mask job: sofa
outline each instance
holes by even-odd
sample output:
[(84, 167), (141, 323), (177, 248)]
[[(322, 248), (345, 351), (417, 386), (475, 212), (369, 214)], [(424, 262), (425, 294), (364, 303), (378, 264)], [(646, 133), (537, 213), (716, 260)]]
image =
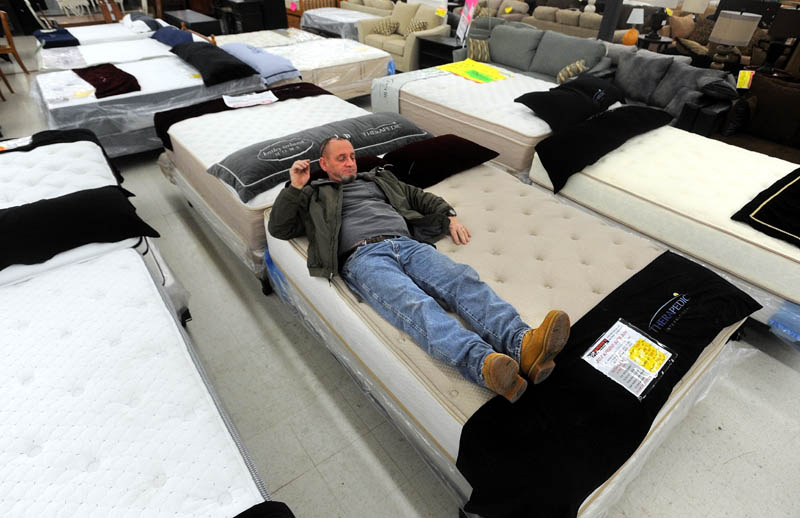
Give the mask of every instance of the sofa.
[[(490, 59), (489, 63), (511, 71), (555, 83), (559, 70), (583, 58), (589, 74), (610, 68), (610, 61), (605, 58), (606, 49), (602, 41), (574, 37), (551, 31), (540, 30), (522, 22), (507, 22), (492, 29), (488, 42)], [(454, 51), (453, 56), (456, 61), (466, 59), (468, 50), (465, 48)]]
[(391, 15), (394, 5), (393, 0), (345, 0), (340, 3), (340, 8), (359, 11), (383, 17)]
[[(524, 2), (516, 0), (479, 0), (477, 9), (473, 14), (475, 20), (484, 17), (493, 17), (500, 18), (506, 21), (519, 21), (529, 13), (529, 5)], [(459, 16), (464, 7), (457, 7), (453, 12)]]
[[(434, 7), (424, 4), (410, 4), (403, 2), (396, 2), (390, 16), (380, 18), (358, 21), (359, 42), (384, 50), (392, 56), (397, 70), (404, 72), (415, 70), (419, 68), (419, 43), (416, 37), (421, 35), (438, 36), (450, 36), (450, 27), (446, 22), (446, 18), (437, 15)], [(388, 20), (398, 24), (397, 31), (389, 35), (381, 34), (377, 31), (383, 23)], [(425, 22), (427, 28), (416, 32), (410, 32), (409, 27), (413, 22)]]
[[(597, 38), (602, 21), (603, 15), (593, 12), (582, 12), (575, 8), (564, 9), (548, 6), (537, 6), (531, 16), (524, 17), (521, 21), (539, 29), (555, 31), (572, 36), (587, 38)], [(616, 30), (612, 41), (621, 42), (626, 30)]]

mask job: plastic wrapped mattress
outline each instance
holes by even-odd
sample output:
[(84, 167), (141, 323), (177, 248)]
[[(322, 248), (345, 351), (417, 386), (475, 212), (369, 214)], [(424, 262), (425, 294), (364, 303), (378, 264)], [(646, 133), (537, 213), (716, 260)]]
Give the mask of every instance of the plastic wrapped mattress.
[(177, 57), (166, 57), (119, 64), (118, 68), (135, 76), (141, 87), (140, 91), (98, 99), (94, 95), (94, 88), (72, 71), (61, 71), (37, 75), (32, 89), (45, 113), (50, 129), (84, 128), (92, 130), (98, 137), (109, 155), (113, 157), (160, 148), (162, 143), (155, 135), (153, 124), (153, 113), (215, 98), (223, 94), (235, 94), (254, 91), (263, 87), (262, 79), (257, 75), (205, 87), (198, 71)]
[(327, 7), (304, 11), (301, 18), (301, 28), (315, 30), (337, 36), (343, 39), (348, 39), (358, 41), (358, 22), (362, 20), (379, 18), (379, 16), (359, 11), (349, 10), (341, 8), (331, 8)]
[[(406, 73), (375, 80), (373, 86), (373, 110), (393, 111), (401, 114), (435, 135), (454, 133), (479, 143), (500, 153), (495, 162), (514, 171), (527, 171), (532, 161), (536, 144), (551, 134), (551, 127), (522, 104), (512, 102), (522, 94), (535, 91), (546, 91), (557, 85), (495, 67), (508, 78), (488, 83), (478, 83), (450, 73), (405, 82)], [(375, 92), (387, 90), (400, 90), (393, 96), (400, 101), (395, 106), (385, 106)]]
[[(37, 55), (40, 71), (67, 70), (86, 67), (106, 63), (116, 64), (162, 57), (175, 57), (170, 51), (171, 47), (151, 38), (128, 40), (70, 47), (44, 49), (40, 50)], [(193, 35), (194, 41), (203, 41), (198, 37)]]
[[(564, 308), (575, 322), (619, 286), (664, 251), (650, 241), (614, 227), (492, 167), (483, 165), (452, 177), (426, 190), (443, 197), (454, 207), (473, 236), (469, 246), (457, 246), (446, 238), (437, 243), (438, 250), (457, 261), (470, 264), (501, 297), (513, 304), (527, 322), (539, 322), (551, 308)], [(463, 379), (455, 369), (432, 359), (406, 335), (397, 330), (365, 304), (359, 303), (339, 277), (329, 280), (310, 277), (306, 265), (306, 238), (284, 241), (268, 237), (268, 271), (275, 290), (295, 309), (418, 449), (463, 504), (472, 490), (454, 465), (459, 449), (459, 438), (465, 421), (494, 394)], [(653, 424), (646, 440), (623, 467), (584, 501), (580, 516), (602, 516), (645, 462), (650, 453), (702, 395), (717, 374), (725, 342), (741, 322), (721, 331), (675, 388)], [(513, 228), (514, 242), (508, 239)]]
[(222, 45), (229, 43), (241, 43), (250, 45), (261, 48), (289, 45), (310, 41), (323, 39), (322, 37), (309, 32), (294, 28), (287, 29), (265, 30), (234, 34), (215, 36), (216, 44)]
[[(122, 23), (110, 23), (104, 24), (74, 27), (68, 29), (73, 36), (78, 39), (81, 45), (86, 45), (109, 42), (150, 38), (154, 31), (138, 32), (128, 27)], [(155, 20), (163, 26), (168, 26), (166, 22), (160, 19)]]
[[(765, 323), (777, 312), (784, 301), (800, 304), (800, 249), (788, 243), (768, 236), (745, 224), (732, 220), (731, 216), (763, 190), (798, 167), (798, 165), (667, 126), (635, 137), (570, 178), (559, 194), (594, 211), (683, 252), (720, 271), (759, 301), (765, 308), (752, 316)], [(552, 184), (538, 156), (530, 168), (530, 180), (552, 190)], [(680, 152), (665, 152), (664, 142), (674, 149)]]

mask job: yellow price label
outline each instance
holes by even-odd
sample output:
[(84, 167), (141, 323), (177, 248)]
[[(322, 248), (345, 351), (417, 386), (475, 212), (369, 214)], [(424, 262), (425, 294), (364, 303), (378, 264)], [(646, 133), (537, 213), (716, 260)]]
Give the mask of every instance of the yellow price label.
[(629, 358), (635, 363), (649, 371), (655, 373), (659, 370), (666, 360), (666, 354), (645, 340), (640, 338), (636, 342), (629, 350)]
[(512, 12), (513, 8), (510, 6), (509, 6), (504, 9), (504, 11), (507, 15), (508, 14)]
[(749, 89), (751, 85), (752, 79), (754, 75), (755, 71), (749, 70), (741, 70), (738, 75), (737, 82), (737, 89)]
[(93, 90), (81, 90), (75, 92), (74, 95), (75, 98), (84, 98), (89, 96), (95, 91)]
[(437, 10), (436, 8), (435, 14), (440, 17), (445, 17), (447, 12), (446, 9), (442, 8), (438, 8)]
[(670, 8), (666, 8), (665, 10), (667, 15), (670, 16), (674, 15), (673, 14), (673, 10)]
[(192, 74), (191, 77), (196, 78), (200, 78), (202, 77), (201, 74), (197, 73), (198, 74)]

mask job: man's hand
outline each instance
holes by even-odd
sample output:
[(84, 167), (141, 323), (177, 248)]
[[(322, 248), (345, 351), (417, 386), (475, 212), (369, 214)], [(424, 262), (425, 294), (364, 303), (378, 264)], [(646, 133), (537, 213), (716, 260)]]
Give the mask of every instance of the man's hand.
[(449, 217), (450, 221), (449, 229), (451, 237), (456, 244), (460, 245), (469, 243), (471, 235), (468, 229), (454, 216)]
[(298, 160), (293, 163), (289, 171), (291, 184), (295, 189), (302, 189), (310, 179), (310, 161), (306, 159), (304, 160)]

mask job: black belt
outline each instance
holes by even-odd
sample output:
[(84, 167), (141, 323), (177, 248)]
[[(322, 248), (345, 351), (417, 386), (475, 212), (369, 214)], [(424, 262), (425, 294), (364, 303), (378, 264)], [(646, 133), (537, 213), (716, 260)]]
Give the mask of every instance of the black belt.
[(349, 257), (358, 247), (370, 244), (381, 242), (390, 239), (401, 237), (403, 237), (399, 235), (376, 235), (357, 242), (341, 255), (339, 259), (339, 267), (343, 266), (345, 262)]

